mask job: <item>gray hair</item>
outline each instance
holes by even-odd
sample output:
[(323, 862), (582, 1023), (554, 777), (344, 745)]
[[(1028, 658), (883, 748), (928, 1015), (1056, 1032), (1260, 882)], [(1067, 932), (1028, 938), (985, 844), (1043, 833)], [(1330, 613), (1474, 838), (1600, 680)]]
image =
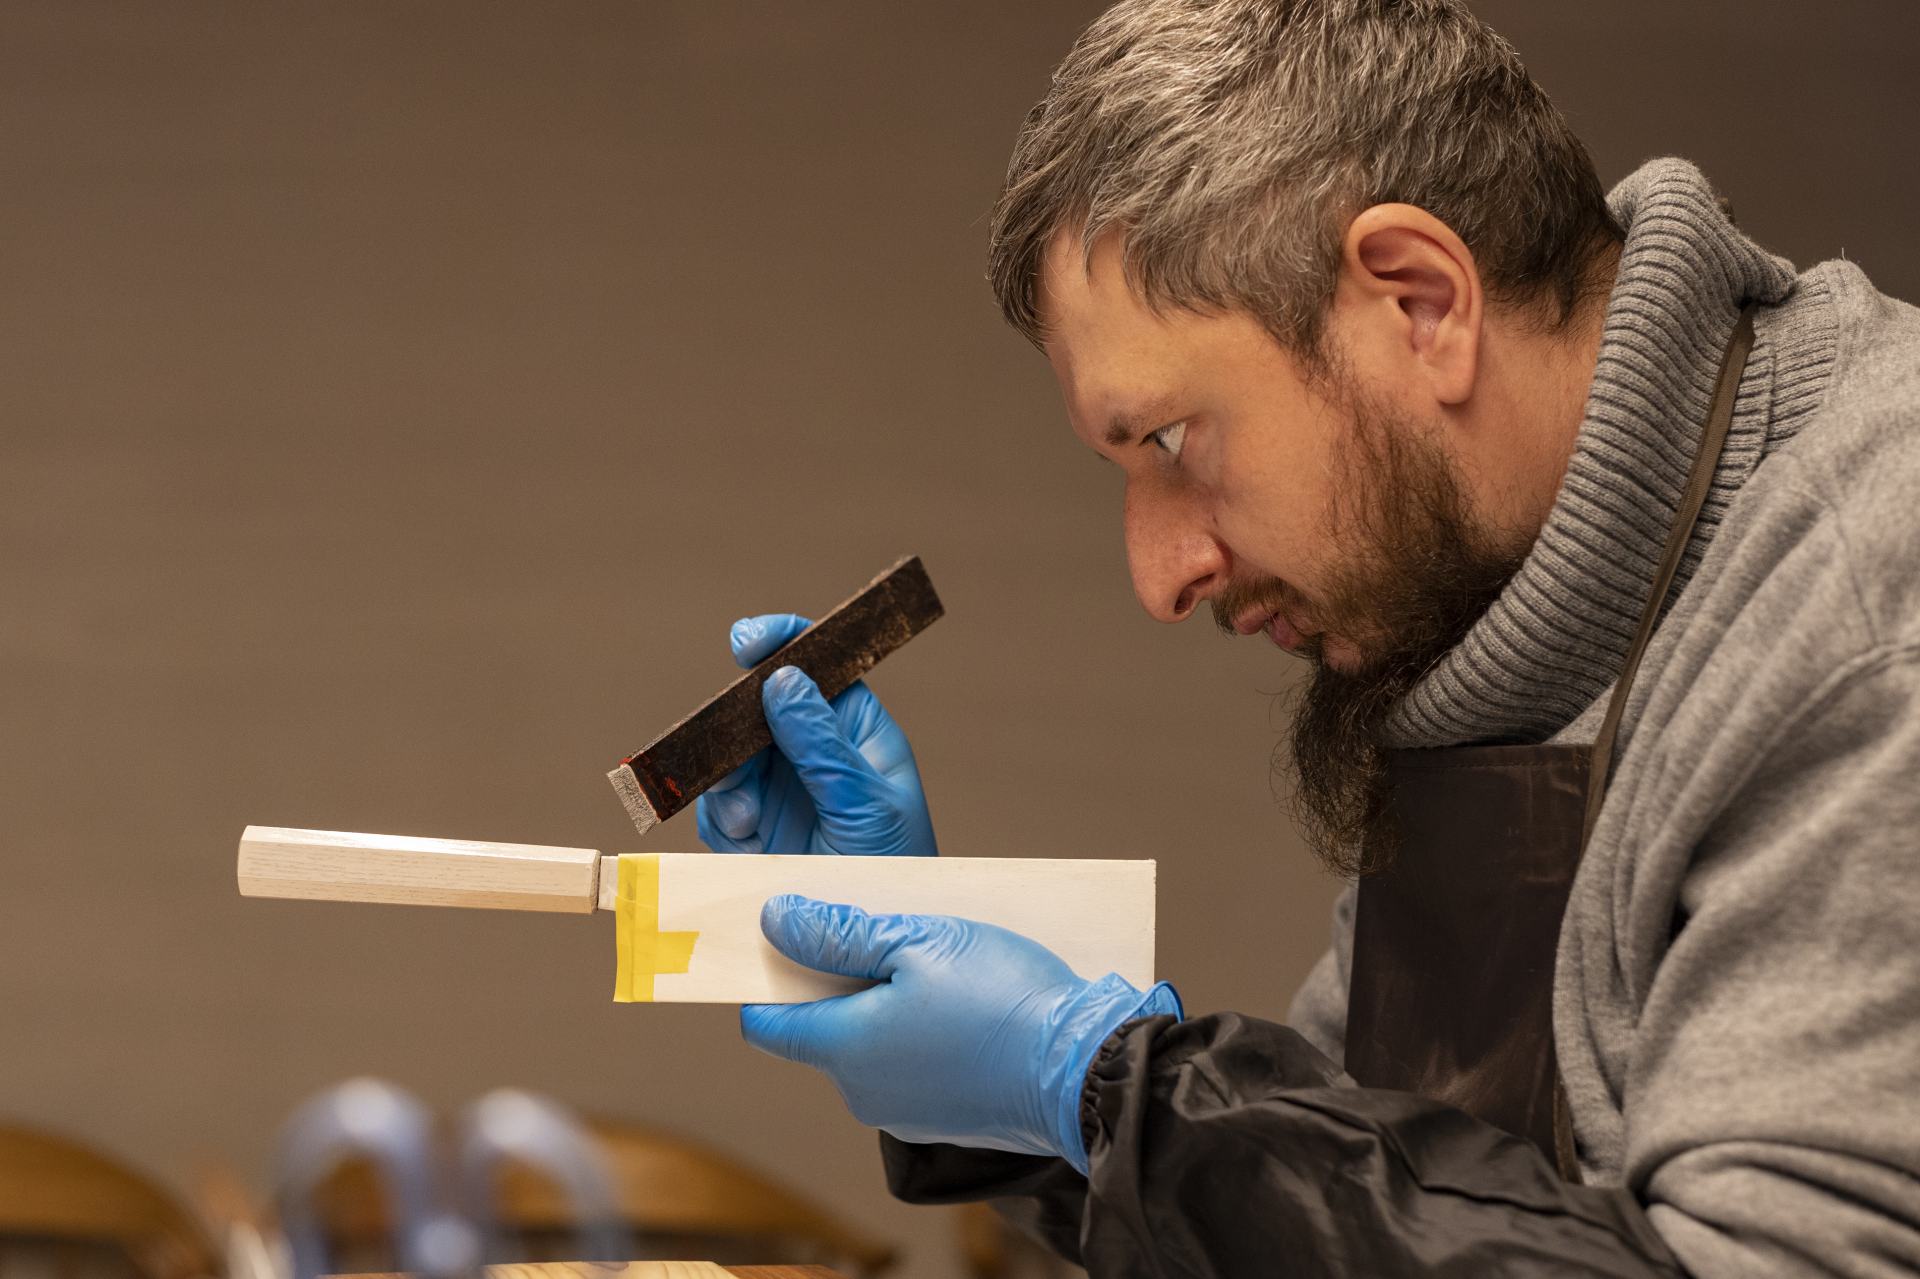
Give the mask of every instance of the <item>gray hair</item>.
[(1489, 299), (1539, 310), (1549, 331), (1564, 326), (1589, 298), (1599, 252), (1622, 238), (1588, 154), (1505, 41), (1454, 0), (1122, 0), (1088, 27), (1055, 72), (1050, 91), (1025, 120), (992, 221), (989, 276), (1008, 321), (1038, 345), (1045, 338), (1037, 291), (1047, 246), (1060, 232), (1078, 230), (1084, 261), (1101, 235), (1119, 231), (1128, 283), (1149, 306), (1213, 313), (1244, 309), (1311, 368), (1322, 365), (1322, 329), (1350, 219), (1373, 204), (1404, 201), (1443, 220), (1473, 252)]

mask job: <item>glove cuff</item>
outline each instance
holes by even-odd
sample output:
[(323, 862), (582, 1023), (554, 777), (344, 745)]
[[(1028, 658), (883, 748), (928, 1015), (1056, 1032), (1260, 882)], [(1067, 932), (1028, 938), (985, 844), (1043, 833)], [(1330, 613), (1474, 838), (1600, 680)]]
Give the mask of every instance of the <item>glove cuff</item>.
[(1081, 1101), (1089, 1068), (1100, 1047), (1123, 1025), (1139, 1018), (1167, 1014), (1183, 1020), (1184, 1012), (1178, 993), (1168, 982), (1159, 982), (1144, 994), (1115, 973), (1088, 983), (1062, 1013), (1052, 1056), (1059, 1070), (1048, 1080), (1053, 1149), (1085, 1176), (1089, 1168), (1080, 1121)]

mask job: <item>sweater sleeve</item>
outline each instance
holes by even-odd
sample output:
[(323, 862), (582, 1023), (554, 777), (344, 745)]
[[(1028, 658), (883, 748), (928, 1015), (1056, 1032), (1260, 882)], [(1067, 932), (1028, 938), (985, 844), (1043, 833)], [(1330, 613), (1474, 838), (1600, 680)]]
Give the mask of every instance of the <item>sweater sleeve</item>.
[(1331, 943), (1294, 996), (1286, 1021), (1323, 1054), (1335, 1061), (1344, 1060), (1344, 1041), (1351, 976), (1351, 952), (1356, 890), (1350, 883), (1337, 897), (1333, 910)]
[[(1648, 794), (1637, 797), (1627, 835), (1641, 850), (1640, 867), (1685, 865), (1676, 887), (1663, 896), (1655, 883), (1634, 883), (1625, 909), (1584, 911), (1563, 940), (1562, 970), (1603, 972), (1580, 958), (1584, 947), (1634, 954), (1631, 930), (1643, 926), (1672, 934), (1653, 966), (1613, 966), (1618, 978), (1642, 987), (1628, 1056), (1565, 1060), (1569, 1081), (1607, 1088), (1624, 1116), (1623, 1178), (1690, 1273), (1709, 1278), (1762, 1274), (1873, 1276), (1920, 1273), (1920, 645), (1909, 641), (1808, 673), (1813, 686), (1798, 713), (1777, 718), (1766, 739), (1718, 752), (1676, 737), (1669, 766), (1649, 769)], [(1603, 1039), (1577, 1021), (1561, 1026), (1561, 1041), (1586, 1045)]]

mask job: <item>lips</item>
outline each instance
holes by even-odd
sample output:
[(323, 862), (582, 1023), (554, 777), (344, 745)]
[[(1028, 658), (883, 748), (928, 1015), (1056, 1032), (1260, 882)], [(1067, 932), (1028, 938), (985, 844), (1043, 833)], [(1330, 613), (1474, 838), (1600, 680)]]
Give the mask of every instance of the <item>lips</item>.
[(1277, 646), (1289, 652), (1297, 650), (1304, 642), (1306, 637), (1294, 627), (1280, 613), (1275, 613), (1269, 620), (1265, 629), (1272, 642)]
[(1233, 624), (1233, 629), (1238, 635), (1247, 636), (1264, 631), (1274, 644), (1289, 652), (1297, 650), (1307, 637), (1279, 611), (1268, 611), (1263, 608), (1255, 608), (1238, 615)]
[(1266, 628), (1275, 614), (1259, 608), (1255, 608), (1243, 612), (1234, 619), (1233, 629), (1238, 635), (1245, 636), (1253, 634)]

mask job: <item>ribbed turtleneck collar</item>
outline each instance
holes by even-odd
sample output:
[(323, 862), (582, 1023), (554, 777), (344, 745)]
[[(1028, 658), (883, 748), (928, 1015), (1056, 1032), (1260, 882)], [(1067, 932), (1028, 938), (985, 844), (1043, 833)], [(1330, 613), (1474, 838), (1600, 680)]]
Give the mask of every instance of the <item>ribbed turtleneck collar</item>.
[[(1790, 264), (1762, 250), (1735, 229), (1703, 175), (1688, 161), (1651, 161), (1616, 187), (1608, 199), (1628, 234), (1605, 315), (1602, 341), (1580, 431), (1556, 501), (1531, 552), (1492, 607), (1401, 702), (1388, 726), (1394, 746), (1433, 747), (1477, 741), (1542, 741), (1574, 718), (1613, 684), (1622, 667), (1702, 432), (1726, 344), (1747, 299), (1771, 306), (1785, 299), (1796, 283)], [(1799, 386), (1832, 363), (1832, 335), (1771, 323), (1763, 310), (1755, 347), (1740, 385), (1732, 428), (1674, 594), (1693, 572), (1734, 496), (1767, 451), (1792, 433), (1816, 396), (1777, 394), (1781, 376)]]

